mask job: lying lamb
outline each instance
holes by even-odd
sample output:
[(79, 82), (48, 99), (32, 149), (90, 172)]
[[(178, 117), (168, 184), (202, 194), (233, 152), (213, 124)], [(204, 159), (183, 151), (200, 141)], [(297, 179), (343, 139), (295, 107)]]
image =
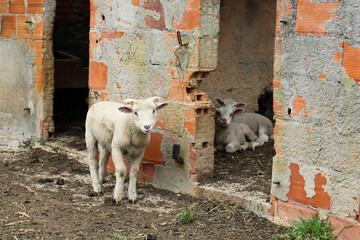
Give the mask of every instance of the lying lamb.
[[(225, 151), (229, 153), (237, 152), (235, 151), (240, 150), (244, 150), (249, 147), (253, 149), (260, 144), (256, 142), (257, 138), (256, 134), (246, 125), (247, 124), (231, 122), (231, 117), (242, 113), (243, 109), (241, 106), (245, 108), (245, 104), (238, 106), (240, 107), (234, 110), (236, 111), (231, 111), (231, 116), (224, 113), (229, 111), (229, 107), (222, 107), (216, 109), (216, 115), (215, 120), (216, 124), (215, 135), (215, 149), (219, 151)], [(251, 141), (250, 143), (246, 141), (246, 137)]]
[(221, 113), (223, 118), (225, 117), (231, 122), (241, 123), (245, 124), (250, 127), (253, 132), (258, 135), (259, 139), (257, 141), (261, 146), (270, 139), (273, 139), (273, 126), (272, 121), (265, 117), (260, 114), (254, 113), (247, 113), (237, 114), (236, 116), (232, 117), (234, 111), (240, 106), (245, 105), (244, 103), (235, 102), (235, 101), (231, 99), (227, 99), (223, 100), (219, 98), (215, 98), (215, 101), (219, 104), (222, 109), (228, 109), (226, 110), (222, 110)]
[[(169, 103), (159, 103), (160, 97), (146, 98), (148, 99), (138, 100), (129, 99), (124, 100), (124, 104), (113, 102), (100, 102), (95, 104), (89, 109), (86, 119), (86, 131), (85, 135), (89, 158), (89, 165), (93, 188), (96, 193), (101, 193), (101, 184), (104, 180), (106, 172), (106, 166), (111, 153), (115, 168), (116, 183), (114, 193), (114, 198), (117, 204), (123, 197), (124, 180), (126, 175), (126, 167), (124, 163), (124, 156), (130, 156), (131, 160), (130, 181), (128, 191), (128, 197), (130, 202), (134, 203), (137, 197), (136, 192), (136, 187), (137, 173), (139, 169), (140, 163), (143, 157), (145, 148), (148, 144), (150, 140), (150, 133), (156, 121), (156, 111), (165, 107)], [(100, 164), (98, 161), (98, 146), (100, 146)]]

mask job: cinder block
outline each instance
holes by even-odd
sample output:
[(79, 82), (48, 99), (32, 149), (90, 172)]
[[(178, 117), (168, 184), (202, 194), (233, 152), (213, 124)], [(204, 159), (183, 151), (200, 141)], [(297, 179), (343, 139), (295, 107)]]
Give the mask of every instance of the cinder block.
[(44, 0), (27, 0), (27, 13), (43, 13), (44, 11), (43, 6), (44, 8)]
[(25, 13), (25, 1), (23, 0), (11, 0), (13, 1), (9, 1), (9, 12), (12, 13)]
[(334, 19), (339, 16), (333, 13), (341, 4), (340, 2), (317, 3), (313, 3), (309, 0), (298, 0), (297, 11), (296, 26), (295, 31), (299, 34), (311, 34), (317, 36), (323, 36), (327, 35), (327, 30), (325, 26), (326, 22), (330, 20)]
[(15, 36), (16, 32), (16, 16), (14, 15), (2, 15), (1, 17), (0, 15), (1, 21), (1, 37), (11, 37)]

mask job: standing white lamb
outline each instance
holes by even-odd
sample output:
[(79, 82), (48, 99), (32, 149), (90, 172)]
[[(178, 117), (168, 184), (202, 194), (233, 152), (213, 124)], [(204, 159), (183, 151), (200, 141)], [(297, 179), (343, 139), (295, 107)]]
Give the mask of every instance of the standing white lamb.
[(261, 146), (270, 139), (273, 139), (273, 125), (271, 120), (260, 114), (256, 113), (251, 113), (251, 112), (239, 114), (233, 116), (233, 112), (240, 106), (245, 106), (245, 103), (236, 102), (230, 98), (223, 100), (219, 98), (215, 98), (215, 101), (219, 104), (221, 109), (228, 109), (221, 111), (221, 117), (226, 119), (230, 122), (242, 123), (247, 125), (259, 137), (257, 141)]
[[(101, 193), (101, 185), (104, 180), (106, 172), (106, 166), (111, 153), (115, 168), (116, 183), (114, 193), (114, 199), (117, 203), (123, 198), (124, 182), (126, 174), (126, 167), (124, 163), (124, 156), (130, 156), (131, 165), (130, 174), (130, 180), (128, 190), (128, 200), (134, 204), (137, 197), (136, 188), (137, 175), (141, 161), (143, 157), (145, 148), (148, 144), (150, 140), (150, 132), (154, 127), (156, 120), (156, 111), (165, 107), (169, 103), (159, 103), (160, 97), (146, 98), (148, 99), (138, 100), (130, 99), (124, 100), (124, 104), (113, 102), (99, 102), (95, 104), (89, 109), (86, 119), (86, 131), (85, 135), (88, 154), (89, 165), (93, 188), (96, 193)], [(100, 164), (98, 160), (98, 145), (100, 148)]]
[[(233, 110), (231, 108), (231, 112), (228, 116), (229, 107), (221, 107), (216, 109), (216, 113), (215, 122), (216, 122), (214, 146), (216, 150), (221, 151), (225, 151), (229, 153), (237, 152), (235, 151), (240, 150), (244, 150), (249, 147), (253, 149), (260, 144), (256, 142), (257, 138), (256, 134), (246, 125), (247, 124), (231, 122), (231, 117), (240, 114), (245, 106), (245, 104), (239, 104), (237, 109)], [(245, 140), (249, 139), (250, 143)]]

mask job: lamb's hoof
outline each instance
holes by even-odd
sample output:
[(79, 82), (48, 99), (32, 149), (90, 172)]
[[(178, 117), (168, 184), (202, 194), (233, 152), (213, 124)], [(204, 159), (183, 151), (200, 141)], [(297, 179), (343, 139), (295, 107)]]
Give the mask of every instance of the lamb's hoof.
[(129, 203), (134, 204), (138, 203), (137, 202), (137, 200), (131, 199), (130, 198)]
[(261, 145), (257, 142), (255, 141), (251, 142), (250, 141), (249, 147), (250, 149), (255, 150), (256, 146), (257, 147)]
[(114, 199), (115, 204), (118, 205), (119, 205), (121, 201), (120, 200), (116, 200)]

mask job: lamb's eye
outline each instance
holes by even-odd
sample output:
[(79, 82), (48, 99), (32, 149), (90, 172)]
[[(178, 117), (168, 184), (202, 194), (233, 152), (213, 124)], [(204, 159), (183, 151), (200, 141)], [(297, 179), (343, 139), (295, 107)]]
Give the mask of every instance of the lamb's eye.
[(155, 110), (153, 110), (153, 114), (155, 114)]
[(138, 113), (136, 112), (134, 112), (135, 116), (138, 116)]
[(230, 117), (234, 116), (232, 115), (234, 114), (230, 114)]

